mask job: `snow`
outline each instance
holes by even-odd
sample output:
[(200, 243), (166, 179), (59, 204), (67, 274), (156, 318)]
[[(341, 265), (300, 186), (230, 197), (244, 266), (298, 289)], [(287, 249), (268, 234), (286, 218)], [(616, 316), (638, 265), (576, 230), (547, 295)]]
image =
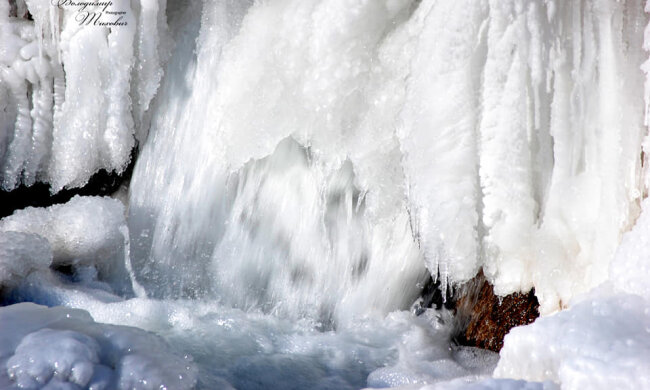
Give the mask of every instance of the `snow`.
[[(28, 242), (27, 238), (34, 237), (37, 242), (47, 240), (50, 263), (54, 266), (88, 266), (97, 270), (102, 278), (108, 281), (122, 293), (129, 293), (132, 289), (131, 277), (128, 270), (129, 264), (128, 252), (129, 248), (124, 206), (117, 200), (109, 198), (76, 196), (67, 203), (44, 208), (28, 207), (0, 220), (0, 232), (9, 232), (3, 234), (14, 234)], [(41, 255), (43, 244), (33, 246)], [(25, 256), (34, 256), (30, 250), (25, 252)], [(11, 246), (3, 249), (11, 251)], [(24, 233), (19, 236), (17, 232)]]
[(533, 325), (514, 329), (507, 335), (499, 363), (494, 373), (496, 377), (519, 378), (531, 381), (550, 380), (562, 384), (562, 388), (571, 389), (637, 389), (650, 387), (650, 304), (639, 296), (624, 294), (606, 295), (594, 294), (594, 297), (575, 304), (569, 309), (548, 317), (538, 319)]
[(644, 200), (644, 210), (631, 231), (626, 233), (611, 265), (609, 281), (585, 295), (576, 298), (569, 309), (537, 320), (531, 325), (513, 329), (506, 337), (500, 360), (494, 373), (496, 377), (517, 378), (533, 381), (548, 380), (559, 383), (566, 389), (635, 389), (650, 387), (650, 300), (646, 282), (650, 275), (647, 264), (650, 257), (650, 245), (648, 241), (648, 231), (650, 227), (650, 201)]

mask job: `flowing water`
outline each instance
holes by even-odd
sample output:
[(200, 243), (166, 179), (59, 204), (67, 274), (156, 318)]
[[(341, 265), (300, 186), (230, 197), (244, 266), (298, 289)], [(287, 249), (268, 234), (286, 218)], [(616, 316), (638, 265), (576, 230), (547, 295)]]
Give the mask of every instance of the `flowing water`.
[[(23, 253), (24, 266), (0, 268), (2, 278), (25, 278), (11, 287), (7, 301), (85, 309), (96, 322), (132, 326), (153, 332), (170, 344), (168, 353), (186, 360), (165, 362), (180, 387), (256, 389), (335, 389), (439, 384), (443, 388), (460, 388), (477, 381), (486, 388), (553, 388), (555, 384), (491, 379), (498, 355), (453, 345), (453, 314), (431, 309), (418, 316), (412, 308), (430, 275), (438, 276), (443, 290), (462, 284), (482, 270), (499, 295), (535, 288), (543, 314), (551, 314), (601, 284), (615, 283), (609, 273), (621, 238), (636, 222), (648, 183), (643, 151), (647, 122), (644, 29), (649, 22), (641, 1), (405, 0), (215, 0), (115, 2), (112, 8), (129, 10), (126, 29), (82, 28), (73, 24), (74, 12), (33, 0), (17, 2), (17, 13), (28, 7), (36, 22), (10, 19), (8, 5), (0, 5), (6, 47), (0, 54), (4, 71), (0, 85), (0, 158), (3, 189), (40, 180), (51, 183), (53, 190), (84, 184), (99, 167), (124, 171), (134, 142), (140, 151), (128, 189), (119, 194), (125, 210), (112, 200), (74, 199), (65, 207), (19, 213), (0, 222), (0, 230), (28, 235), (0, 236), (10, 253)], [(523, 331), (507, 347), (496, 376), (582, 384), (551, 359), (534, 362), (540, 373), (516, 364), (529, 336)], [(32, 341), (0, 357), (23, 370)], [(105, 345), (97, 324), (80, 328), (67, 324)], [(153, 382), (139, 381), (144, 388), (166, 377), (140, 361)], [(538, 327), (559, 340), (550, 320)], [(94, 352), (95, 341), (72, 335)], [(34, 339), (48, 341), (62, 337), (45, 332)], [(1, 373), (0, 385), (10, 383), (11, 374)], [(178, 377), (174, 370), (186, 363), (188, 368)]]

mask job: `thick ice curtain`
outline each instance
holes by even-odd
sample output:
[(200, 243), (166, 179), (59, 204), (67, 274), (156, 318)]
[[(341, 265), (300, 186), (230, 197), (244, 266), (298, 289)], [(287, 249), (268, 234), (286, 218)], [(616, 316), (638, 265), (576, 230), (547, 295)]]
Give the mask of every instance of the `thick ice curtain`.
[[(150, 140), (135, 173), (131, 195), (131, 223), (143, 278), (152, 280), (178, 279), (172, 284), (151, 283), (157, 291), (216, 292), (237, 286), (256, 303), (261, 293), (253, 287), (270, 260), (287, 271), (292, 263), (315, 279), (302, 293), (281, 283), (263, 284), (272, 306), (304, 294), (297, 306), (314, 307), (309, 291), (331, 279), (335, 269), (353, 269), (365, 255), (369, 269), (410, 269), (423, 260), (431, 273), (455, 284), (468, 280), (482, 267), (500, 295), (534, 287), (546, 314), (563, 306), (575, 295), (603, 281), (621, 234), (633, 224), (642, 192), (641, 145), (646, 129), (644, 125), (643, 28), (648, 22), (640, 0), (622, 1), (381, 1), (361, 3), (337, 0), (319, 2), (286, 0), (251, 4), (226, 2), (205, 3), (202, 11), (188, 12), (188, 21), (201, 12), (201, 31), (187, 30), (184, 39), (193, 43), (176, 49), (155, 111)], [(403, 275), (384, 275), (372, 284), (349, 278), (351, 288), (373, 296), (391, 279), (399, 286), (418, 280), (410, 270)], [(348, 170), (343, 199), (338, 205), (351, 211), (331, 226), (333, 183)], [(294, 222), (277, 202), (283, 193), (301, 213)], [(234, 212), (259, 208), (265, 222)], [(288, 228), (311, 225), (313, 234), (304, 236)], [(339, 229), (351, 228), (357, 238), (352, 246)], [(257, 233), (261, 224), (272, 233), (265, 243)], [(275, 169), (286, 151), (285, 177)], [(357, 302), (339, 290), (335, 302)], [(279, 185), (291, 177), (305, 186)], [(304, 152), (288, 153), (288, 145), (299, 145)], [(245, 257), (249, 268), (234, 272)], [(264, 191), (276, 179), (275, 193)], [(241, 246), (229, 246), (239, 234)], [(196, 58), (190, 53), (197, 35)], [(288, 280), (283, 270), (277, 280)]]

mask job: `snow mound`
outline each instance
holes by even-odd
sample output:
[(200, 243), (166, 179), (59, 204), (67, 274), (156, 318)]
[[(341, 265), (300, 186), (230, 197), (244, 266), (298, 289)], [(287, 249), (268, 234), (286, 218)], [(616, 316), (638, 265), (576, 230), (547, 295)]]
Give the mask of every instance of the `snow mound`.
[(0, 387), (32, 389), (40, 388), (91, 389), (189, 389), (196, 385), (197, 372), (190, 357), (177, 357), (162, 340), (151, 334), (136, 328), (96, 323), (86, 311), (59, 307), (49, 308), (29, 303), (22, 303), (0, 309), (0, 328), (5, 329), (0, 336), (0, 363), (3, 368), (0, 372)]
[[(118, 200), (106, 197), (82, 197), (76, 196), (67, 203), (44, 208), (28, 208), (17, 211), (12, 215), (0, 220), (0, 232), (19, 232), (39, 236), (48, 241), (51, 248), (50, 260), (54, 267), (67, 266), (90, 266), (96, 268), (100, 278), (108, 282), (119, 292), (129, 292), (131, 288), (130, 276), (127, 270), (129, 245), (128, 232), (124, 215), (124, 206)], [(43, 247), (42, 243), (33, 247), (33, 251)], [(17, 262), (20, 256), (13, 255)], [(4, 250), (12, 250), (10, 246)]]
[(0, 231), (16, 231), (37, 234), (47, 239), (52, 247), (54, 258), (54, 264), (86, 264), (100, 262), (118, 255), (123, 255), (124, 236), (121, 229), (125, 224), (123, 205), (117, 200), (106, 197), (84, 197), (76, 196), (67, 203), (44, 208), (28, 208), (17, 211), (12, 215), (0, 220)]
[(631, 295), (596, 296), (575, 305), (570, 309), (549, 317), (540, 318), (534, 324), (513, 329), (506, 337), (500, 360), (494, 375), (500, 377), (520, 378), (533, 381), (550, 380), (560, 383), (563, 389), (633, 389), (650, 388), (650, 305), (639, 296)]
[(647, 261), (650, 256), (650, 201), (645, 200), (643, 206), (644, 210), (633, 229), (625, 235), (610, 268), (610, 281), (602, 285), (574, 302), (571, 308), (548, 317), (541, 318), (531, 325), (514, 329), (506, 336), (499, 363), (495, 371), (495, 376), (533, 380), (550, 380), (560, 383), (563, 389), (631, 389), (650, 388), (650, 291), (646, 283), (650, 275)]

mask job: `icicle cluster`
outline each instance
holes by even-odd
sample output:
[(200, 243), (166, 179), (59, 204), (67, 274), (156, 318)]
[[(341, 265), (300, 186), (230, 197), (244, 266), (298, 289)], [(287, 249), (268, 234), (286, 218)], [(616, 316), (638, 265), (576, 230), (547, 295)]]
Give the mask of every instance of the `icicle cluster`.
[[(127, 166), (135, 143), (135, 126), (140, 124), (162, 76), (161, 61), (164, 57), (165, 21), (165, 2), (150, 1), (130, 2), (125, 0), (113, 1), (109, 7), (98, 6), (85, 8), (63, 2), (58, 7), (47, 0), (18, 0), (13, 8), (7, 0), (0, 3), (0, 183), (3, 189), (11, 190), (22, 184), (29, 186), (38, 181), (50, 183), (53, 193), (65, 187), (83, 186), (93, 174), (101, 169), (120, 172)], [(101, 25), (118, 21), (113, 25)]]
[[(198, 34), (196, 58), (191, 43), (174, 54), (152, 124), (152, 135), (135, 173), (131, 196), (131, 223), (144, 277), (177, 291), (244, 289), (240, 295), (272, 305), (304, 295), (294, 307), (317, 307), (320, 293), (344, 306), (350, 302), (390, 302), (388, 288), (394, 281), (410, 296), (422, 255), (430, 272), (456, 284), (468, 280), (482, 267), (499, 295), (535, 287), (544, 314), (560, 308), (574, 296), (602, 282), (622, 233), (635, 221), (644, 187), (641, 158), (644, 123), (643, 27), (648, 23), (641, 0), (549, 1), (494, 0), (441, 2), (397, 0), (360, 2), (287, 0), (275, 2), (205, 3), (200, 32), (186, 29), (188, 43)], [(365, 269), (413, 270), (400, 275), (364, 273), (335, 277), (330, 273), (356, 269), (363, 263)], [(291, 137), (306, 153), (288, 153), (277, 145)], [(332, 191), (332, 182), (349, 170), (342, 196)], [(264, 269), (283, 270), (267, 279)], [(271, 166), (264, 158), (285, 162)], [(295, 178), (294, 186), (278, 184)], [(339, 290), (338, 283), (357, 287)], [(171, 272), (176, 283), (166, 284)]]

